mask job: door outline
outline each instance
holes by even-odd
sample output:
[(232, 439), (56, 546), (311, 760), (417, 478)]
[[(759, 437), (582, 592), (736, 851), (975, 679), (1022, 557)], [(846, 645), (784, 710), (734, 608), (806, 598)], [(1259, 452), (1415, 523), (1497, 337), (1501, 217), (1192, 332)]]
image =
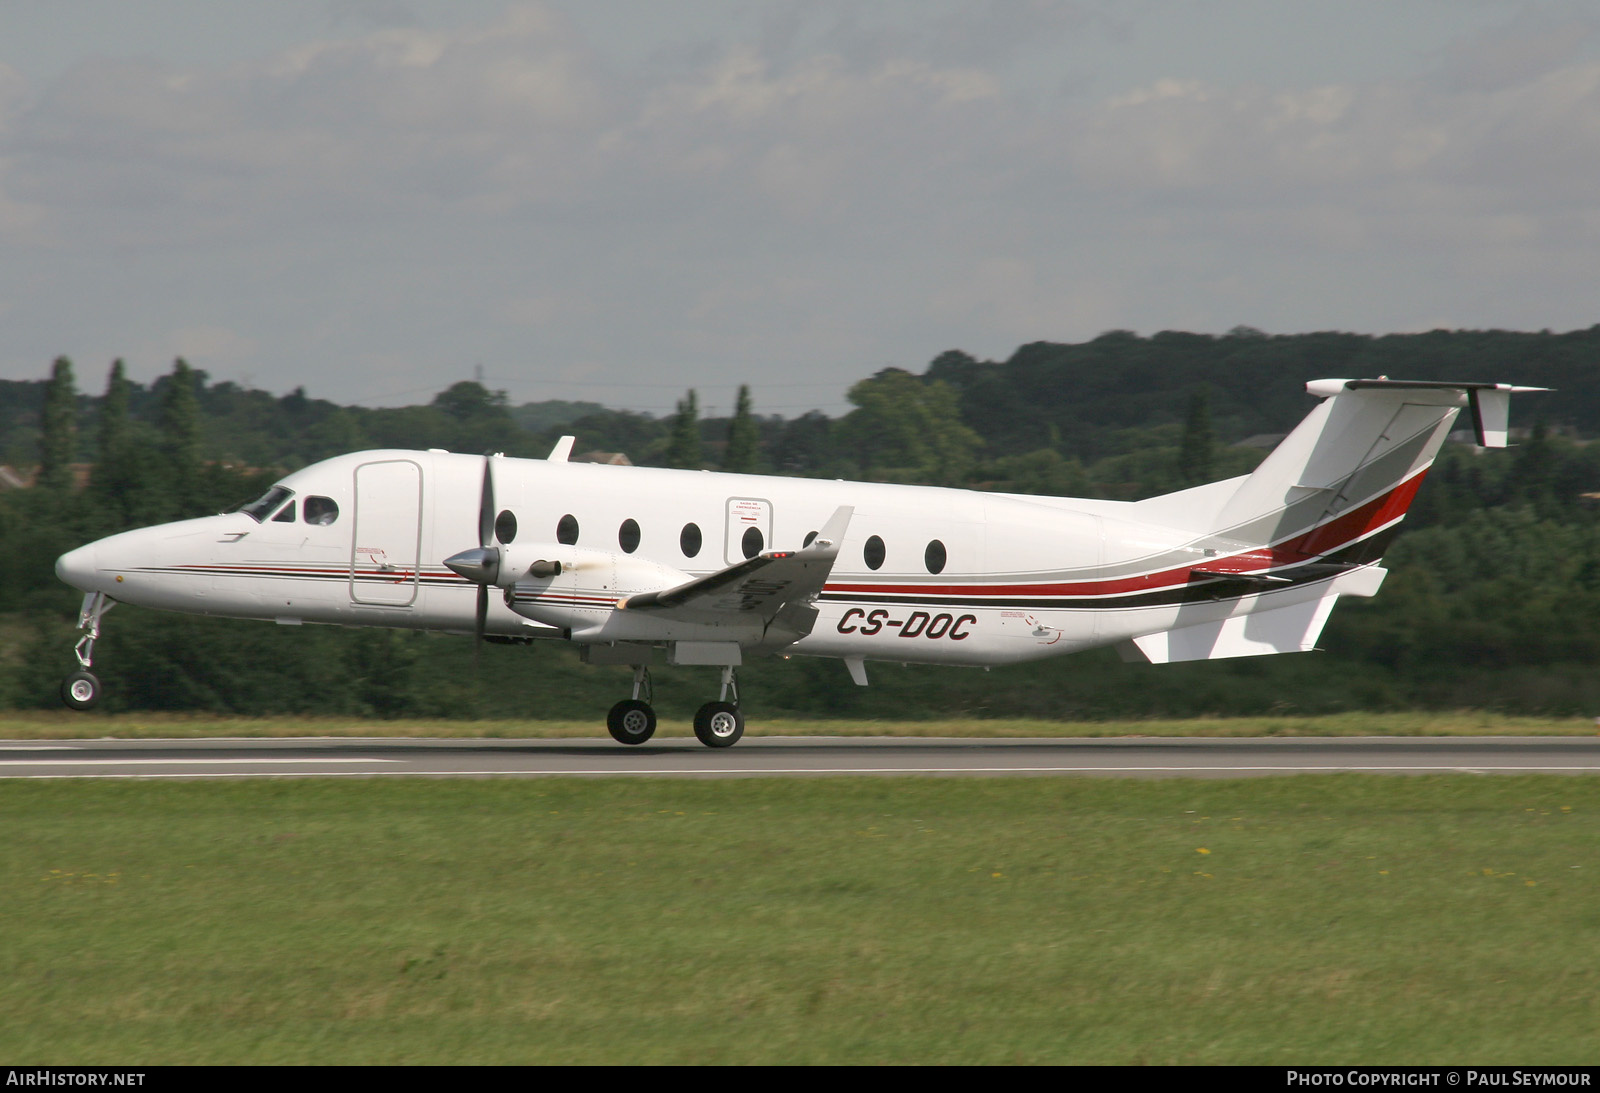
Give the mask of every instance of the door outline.
[(730, 565), (746, 560), (741, 544), (745, 528), (755, 526), (761, 530), (763, 537), (762, 551), (772, 550), (773, 507), (769, 499), (750, 497), (728, 497), (725, 506), (725, 563)]
[[(349, 589), (351, 601), (359, 605), (410, 609), (416, 602), (420, 585), (420, 571), (424, 478), (423, 469), (416, 461), (407, 459), (369, 461), (358, 465), (352, 473), (352, 541), (349, 572)], [(387, 543), (374, 544), (361, 542), (363, 508), (361, 474), (363, 470), (387, 466), (409, 466), (415, 473), (416, 488), (413, 533), (409, 540), (400, 541), (409, 550), (410, 558), (390, 559), (387, 554)], [(397, 573), (398, 578), (357, 577), (358, 560), (364, 554), (368, 562)], [(370, 479), (367, 494), (369, 505), (381, 490), (388, 488), (388, 483)], [(381, 519), (382, 505), (391, 496), (382, 496), (377, 499), (379, 516), (368, 513), (368, 532)], [(397, 531), (404, 533), (405, 528), (383, 527), (378, 537), (386, 539)], [(404, 483), (392, 490), (392, 498), (404, 501)]]

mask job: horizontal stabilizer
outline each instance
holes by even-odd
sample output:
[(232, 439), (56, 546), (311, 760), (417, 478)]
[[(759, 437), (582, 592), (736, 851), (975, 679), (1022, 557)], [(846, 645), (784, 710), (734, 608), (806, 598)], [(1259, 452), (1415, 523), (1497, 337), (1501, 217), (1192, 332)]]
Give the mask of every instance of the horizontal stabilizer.
[(1376, 593), (1387, 573), (1381, 566), (1369, 565), (1350, 570), (1323, 585), (1320, 597), (1270, 607), (1273, 598), (1294, 594), (1289, 592), (1262, 595), (1250, 610), (1224, 619), (1198, 623), (1133, 638), (1117, 647), (1124, 661), (1160, 663), (1230, 658), (1312, 650), (1340, 594), (1368, 598)]
[(1124, 659), (1163, 663), (1230, 658), (1312, 650), (1339, 595), (1331, 593), (1322, 597), (1267, 611), (1257, 611), (1224, 619), (1133, 638), (1118, 648)]
[(1513, 393), (1545, 392), (1548, 388), (1489, 383), (1376, 379), (1362, 380), (1320, 380), (1307, 384), (1309, 393), (1327, 396), (1344, 389), (1350, 391), (1373, 390), (1379, 391), (1430, 390), (1462, 392), (1466, 393), (1477, 444), (1482, 447), (1503, 448), (1507, 446), (1510, 397)]

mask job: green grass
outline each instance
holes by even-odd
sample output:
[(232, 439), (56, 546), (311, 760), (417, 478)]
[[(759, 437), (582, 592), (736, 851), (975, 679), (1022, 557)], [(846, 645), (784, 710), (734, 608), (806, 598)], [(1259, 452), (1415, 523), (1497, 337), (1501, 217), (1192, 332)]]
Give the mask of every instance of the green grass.
[[(1347, 713), (1326, 715), (1109, 721), (1072, 721), (981, 719), (890, 721), (866, 719), (806, 720), (750, 716), (748, 736), (1054, 737), (1198, 736), (1203, 737), (1311, 736), (1476, 736), (1597, 735), (1600, 719), (1578, 718), (1511, 717), (1477, 710), (1440, 713)], [(355, 737), (550, 738), (605, 737), (603, 710), (591, 720), (444, 720), (277, 717), (248, 718), (201, 714), (88, 714), (63, 711), (0, 711), (0, 739), (276, 737)], [(689, 721), (663, 719), (657, 732), (662, 737), (692, 737)]]
[(13, 1064), (614, 1062), (1005, 1063), (1594, 1063), (1600, 1015), (1600, 808), (1592, 779), (1337, 776), (1216, 782), (1077, 779), (538, 780), (6, 783), (0, 789), (0, 1057)]

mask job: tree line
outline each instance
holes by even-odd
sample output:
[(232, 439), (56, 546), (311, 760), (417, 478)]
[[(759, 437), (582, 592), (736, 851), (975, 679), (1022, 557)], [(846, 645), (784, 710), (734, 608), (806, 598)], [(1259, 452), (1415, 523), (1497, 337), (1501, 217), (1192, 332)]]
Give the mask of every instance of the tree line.
[[(49, 706), (71, 661), (75, 593), (52, 576), (60, 552), (115, 530), (231, 508), (288, 470), (338, 452), (387, 445), (543, 456), (562, 432), (579, 436), (578, 450), (625, 451), (635, 463), (961, 486), (1007, 492), (1132, 499), (1249, 471), (1271, 444), (1237, 442), (1289, 429), (1311, 406), (1302, 383), (1321, 375), (1487, 378), (1563, 388), (1559, 396), (1520, 396), (1513, 416), (1533, 425), (1507, 453), (1447, 444), (1386, 561), (1392, 575), (1375, 600), (1342, 600), (1321, 640), (1326, 653), (1168, 666), (1124, 665), (1106, 651), (984, 673), (873, 666), (873, 687), (853, 688), (833, 661), (768, 661), (744, 674), (748, 703), (772, 714), (869, 717), (965, 715), (1093, 718), (1401, 708), (1479, 707), (1530, 713), (1600, 713), (1600, 449), (1591, 380), (1571, 369), (1573, 345), (1600, 350), (1600, 327), (1570, 335), (1265, 336), (1244, 329), (1222, 336), (1113, 334), (1074, 346), (1027, 345), (1003, 363), (944, 353), (921, 375), (888, 368), (853, 385), (848, 415), (760, 416), (746, 387), (728, 418), (703, 418), (693, 390), (663, 419), (577, 403), (517, 405), (474, 382), (455, 383), (425, 405), (386, 410), (337, 406), (296, 391), (281, 397), (217, 382), (183, 362), (145, 388), (114, 362), (99, 396), (79, 392), (71, 361), (56, 360), (47, 379), (0, 390), (0, 449), (13, 467), (38, 466), (34, 488), (0, 493), (0, 707)], [(479, 675), (465, 639), (190, 618), (125, 608), (110, 615), (96, 656), (110, 685), (107, 708), (415, 716), (593, 716), (627, 686), (615, 671), (581, 667), (564, 648), (485, 649)], [(692, 708), (704, 683), (692, 670), (658, 673), (662, 709)]]

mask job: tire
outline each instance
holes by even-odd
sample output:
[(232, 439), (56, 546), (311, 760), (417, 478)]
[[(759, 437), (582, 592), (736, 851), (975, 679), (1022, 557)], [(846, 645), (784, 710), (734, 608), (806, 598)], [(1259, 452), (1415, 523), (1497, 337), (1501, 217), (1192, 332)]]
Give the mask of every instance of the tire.
[(629, 745), (642, 744), (651, 738), (657, 726), (656, 715), (651, 704), (635, 699), (628, 699), (617, 702), (608, 713), (607, 726), (611, 736), (618, 742)]
[(64, 703), (70, 708), (81, 711), (93, 708), (101, 698), (103, 691), (102, 684), (95, 675), (86, 671), (79, 671), (70, 675), (63, 681), (60, 692)]
[(727, 702), (716, 701), (706, 703), (697, 711), (694, 721), (695, 734), (702, 744), (714, 748), (730, 747), (742, 737), (744, 730), (744, 719), (737, 706)]

